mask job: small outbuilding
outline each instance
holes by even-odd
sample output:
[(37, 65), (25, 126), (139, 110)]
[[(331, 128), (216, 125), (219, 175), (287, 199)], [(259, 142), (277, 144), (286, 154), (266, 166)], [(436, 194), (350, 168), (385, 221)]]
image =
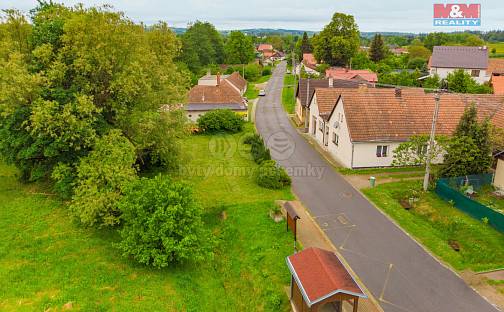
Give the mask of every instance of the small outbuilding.
[(496, 155), (497, 163), (493, 183), (496, 188), (504, 191), (504, 150)]
[(333, 311), (342, 312), (343, 301), (349, 301), (353, 306), (353, 311), (358, 312), (358, 302), (359, 298), (367, 298), (361, 288), (335, 253), (325, 250), (317, 248), (309, 248), (286, 258), (287, 264), (291, 273), (291, 282), (290, 299), (294, 309), (296, 312), (317, 311)]

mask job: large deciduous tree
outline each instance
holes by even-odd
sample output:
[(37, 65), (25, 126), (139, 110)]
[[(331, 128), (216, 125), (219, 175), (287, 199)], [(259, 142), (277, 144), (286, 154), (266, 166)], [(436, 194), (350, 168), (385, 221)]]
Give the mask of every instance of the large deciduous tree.
[[(175, 65), (174, 60), (182, 45), (166, 24), (160, 23), (148, 28), (135, 24), (120, 13), (110, 11), (108, 7), (85, 8), (81, 5), (71, 8), (49, 2), (41, 1), (36, 9), (31, 11), (31, 25), (19, 14), (14, 11), (7, 12), (0, 26), (0, 138), (0, 152), (4, 159), (18, 167), (24, 180), (34, 181), (52, 177), (56, 188), (67, 198), (73, 195), (72, 185), (76, 185), (75, 201), (86, 202), (85, 196), (91, 198), (107, 192), (105, 184), (97, 183), (83, 192), (82, 186), (88, 176), (83, 174), (82, 164), (98, 162), (96, 152), (105, 157), (107, 153), (114, 154), (116, 150), (112, 144), (101, 144), (112, 133), (119, 133), (130, 149), (119, 151), (133, 156), (128, 158), (129, 168), (136, 162), (141, 170), (153, 166), (176, 167), (179, 153), (178, 140), (184, 133), (184, 115), (172, 105), (183, 102), (189, 85), (188, 75)], [(101, 217), (94, 220), (82, 220), (89, 224), (98, 223), (113, 224)], [(93, 209), (100, 210), (100, 200), (89, 200), (88, 205), (97, 204)], [(83, 211), (91, 210), (79, 204), (74, 204)], [(168, 107), (165, 114), (161, 107)]]
[(335, 13), (332, 18), (331, 22), (318, 34), (312, 40), (315, 58), (330, 65), (344, 66), (349, 64), (350, 60), (358, 51), (360, 40), (358, 27), (353, 16), (340, 13)]
[(224, 47), (222, 37), (211, 23), (198, 21), (188, 27), (186, 32), (182, 36), (182, 52), (180, 56), (180, 60), (185, 63), (192, 72), (196, 73), (206, 66), (212, 64), (222, 64), (224, 61)]
[(225, 48), (226, 62), (229, 64), (246, 64), (250, 62), (254, 59), (255, 54), (253, 42), (251, 38), (239, 31), (232, 31), (229, 35), (226, 41)]

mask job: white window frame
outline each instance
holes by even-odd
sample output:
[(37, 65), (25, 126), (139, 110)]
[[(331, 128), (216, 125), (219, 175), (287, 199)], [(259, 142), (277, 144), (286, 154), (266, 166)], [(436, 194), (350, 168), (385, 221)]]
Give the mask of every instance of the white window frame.
[(376, 151), (376, 155), (379, 159), (380, 158), (388, 157), (389, 153), (389, 146), (387, 145), (377, 145)]
[(333, 132), (332, 142), (335, 146), (339, 146), (339, 137), (337, 133), (335, 132)]

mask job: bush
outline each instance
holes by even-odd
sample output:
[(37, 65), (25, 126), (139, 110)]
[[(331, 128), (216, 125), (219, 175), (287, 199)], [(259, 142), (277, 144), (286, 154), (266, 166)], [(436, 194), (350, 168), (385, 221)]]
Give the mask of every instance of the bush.
[(262, 71), (262, 76), (267, 76), (272, 74), (272, 72), (271, 67), (267, 66), (268, 67), (264, 67)]
[(263, 162), (263, 161), (270, 160), (271, 158), (270, 152), (268, 148), (265, 146), (263, 140), (258, 136), (257, 136), (252, 140), (251, 147), (251, 153), (253, 158), (255, 162), (259, 164)]
[(272, 189), (280, 189), (291, 184), (291, 179), (283, 168), (277, 166), (274, 160), (267, 160), (262, 162), (260, 166), (257, 170), (255, 174), (255, 180), (258, 185), (265, 188)]
[[(137, 178), (136, 171), (134, 164), (136, 160), (135, 148), (131, 142), (121, 134), (121, 130), (111, 130), (109, 133), (97, 140), (93, 149), (88, 156), (82, 158), (77, 168), (76, 185), (73, 198), (70, 209), (74, 216), (79, 219), (81, 223), (87, 226), (110, 226), (117, 225), (120, 221), (120, 212), (117, 205), (124, 189), (129, 183)], [(63, 174), (60, 173), (62, 177), (67, 177), (67, 173)], [(66, 169), (59, 171), (68, 172)]]
[(218, 132), (222, 131), (229, 132), (233, 133), (240, 132), (243, 128), (244, 121), (242, 117), (236, 113), (228, 109), (219, 109), (211, 111), (198, 118), (197, 123), (201, 131), (206, 132)]
[(204, 229), (204, 225), (201, 219), (202, 210), (196, 203), (193, 197), (191, 188), (185, 183), (171, 181), (169, 177), (159, 175), (152, 179), (143, 178), (129, 185), (119, 204), (119, 208), (123, 213), (122, 218), (124, 226), (120, 231), (122, 241), (116, 245), (122, 252), (124, 256), (131, 256), (138, 262), (159, 268), (166, 267), (170, 264), (191, 261), (200, 261), (210, 258), (212, 254), (213, 241), (209, 232)]
[(245, 68), (244, 73), (245, 71), (245, 76), (244, 78), (249, 81), (257, 81), (261, 76), (262, 70), (260, 65), (253, 63), (246, 65)]
[(250, 133), (243, 136), (242, 140), (243, 144), (246, 144), (251, 145), (256, 142), (257, 143), (262, 142), (262, 141), (261, 137), (257, 134), (252, 134)]

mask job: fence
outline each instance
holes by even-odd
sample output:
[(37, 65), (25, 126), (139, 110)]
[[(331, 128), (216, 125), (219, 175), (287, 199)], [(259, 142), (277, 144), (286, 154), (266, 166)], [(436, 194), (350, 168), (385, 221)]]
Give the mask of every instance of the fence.
[(447, 201), (453, 201), (455, 207), (478, 220), (487, 219), (489, 224), (500, 232), (504, 232), (504, 215), (480, 203), (475, 201), (461, 193), (458, 189), (465, 185), (471, 185), (475, 191), (478, 191), (481, 187), (492, 183), (492, 174), (485, 174), (483, 175), (474, 175), (463, 177), (439, 179), (436, 186), (436, 193), (442, 198)]

